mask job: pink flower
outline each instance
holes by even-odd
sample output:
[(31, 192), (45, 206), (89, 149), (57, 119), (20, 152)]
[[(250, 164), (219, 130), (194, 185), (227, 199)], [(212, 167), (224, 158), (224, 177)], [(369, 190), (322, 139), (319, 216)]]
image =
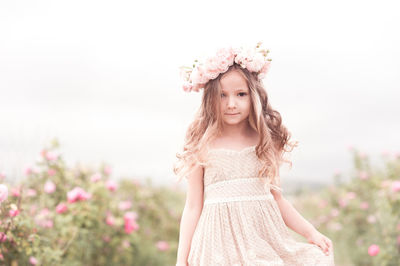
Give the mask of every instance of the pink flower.
[(33, 197), (37, 195), (37, 194), (36, 190), (29, 188), (27, 191), (27, 196), (29, 197)]
[(93, 174), (90, 179), (92, 183), (93, 182), (94, 183), (100, 180), (101, 180), (101, 174), (97, 173), (95, 174)]
[(130, 242), (128, 240), (124, 240), (122, 243), (123, 248), (129, 248), (130, 246)]
[(1, 182), (4, 178), (5, 180), (5, 174), (4, 173), (0, 173), (0, 180)]
[(18, 188), (12, 188), (11, 192), (12, 196), (17, 197), (21, 196), (20, 195), (20, 189)]
[(67, 205), (64, 203), (59, 203), (56, 207), (56, 212), (60, 214), (66, 212), (68, 209)]
[(169, 244), (165, 241), (158, 241), (156, 244), (157, 248), (162, 251), (165, 251), (169, 249)]
[(116, 182), (112, 180), (108, 180), (106, 183), (106, 187), (111, 191), (115, 191), (117, 188), (117, 184)]
[(118, 208), (123, 211), (127, 210), (127, 209), (131, 208), (132, 204), (132, 202), (130, 201), (122, 201), (118, 204)]
[(45, 183), (44, 187), (44, 191), (49, 194), (54, 193), (56, 189), (56, 185), (51, 181), (49, 180)]
[(0, 242), (4, 242), (7, 240), (7, 236), (8, 235), (4, 234), (4, 232), (0, 232)]
[(67, 198), (69, 203), (72, 203), (78, 201), (83, 201), (91, 198), (91, 194), (88, 193), (81, 188), (79, 187), (75, 187), (75, 188), (67, 193)]
[(112, 171), (111, 167), (109, 166), (105, 166), (104, 171), (106, 175), (110, 175)]
[(10, 209), (9, 211), (9, 215), (10, 217), (14, 217), (18, 215), (20, 212), (18, 209)]
[(400, 190), (400, 181), (395, 181), (393, 182), (391, 187), (393, 192), (399, 192)]
[(372, 244), (374, 245), (371, 245), (368, 249), (368, 254), (371, 256), (376, 256), (379, 252), (380, 250), (378, 245)]
[(29, 176), (32, 172), (32, 171), (31, 167), (26, 167), (24, 171), (25, 175)]
[(31, 256), (29, 260), (29, 262), (33, 265), (37, 265), (38, 262), (36, 258), (32, 256)]
[(54, 169), (48, 169), (48, 175), (50, 176), (54, 176), (56, 174), (56, 170)]
[(347, 195), (347, 199), (354, 199), (356, 197), (356, 193), (351, 191), (352, 192), (348, 192)]
[(105, 236), (102, 237), (103, 241), (106, 242), (110, 242), (111, 238), (110, 237), (105, 235)]
[(368, 202), (361, 202), (360, 204), (360, 208), (365, 210), (366, 209), (370, 208), (369, 207), (369, 206)]
[(139, 225), (136, 223), (137, 213), (133, 212), (126, 212), (124, 216), (125, 228), (125, 232), (128, 234), (139, 229)]
[(334, 208), (333, 210), (332, 208), (331, 214), (334, 218), (335, 217), (339, 215), (339, 213), (338, 209)]
[(107, 215), (106, 220), (106, 224), (112, 226), (115, 224), (115, 218), (111, 215)]
[(8, 189), (6, 185), (2, 184), (0, 184), (0, 203), (4, 201), (8, 198)]
[(375, 223), (376, 221), (376, 217), (374, 215), (370, 215), (367, 217), (367, 221), (370, 223)]
[(322, 200), (318, 203), (318, 207), (323, 208), (325, 208), (327, 205), (327, 201), (326, 200)]
[(359, 176), (360, 179), (364, 180), (368, 178), (369, 176), (367, 172), (365, 171), (360, 171)]
[(397, 245), (400, 245), (400, 234), (397, 238)]
[(347, 206), (348, 204), (347, 200), (345, 199), (339, 199), (339, 204), (341, 208), (342, 206), (342, 208)]
[(49, 151), (48, 150), (45, 154), (46, 159), (49, 161), (55, 161), (58, 157), (59, 155), (54, 152)]

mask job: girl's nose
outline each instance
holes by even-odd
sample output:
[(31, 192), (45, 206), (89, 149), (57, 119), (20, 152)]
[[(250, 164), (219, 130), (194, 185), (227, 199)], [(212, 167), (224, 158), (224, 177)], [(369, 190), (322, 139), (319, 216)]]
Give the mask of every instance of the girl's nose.
[(230, 99), (229, 97), (228, 103), (228, 107), (232, 107), (230, 108), (235, 107), (235, 101), (233, 97), (231, 97)]

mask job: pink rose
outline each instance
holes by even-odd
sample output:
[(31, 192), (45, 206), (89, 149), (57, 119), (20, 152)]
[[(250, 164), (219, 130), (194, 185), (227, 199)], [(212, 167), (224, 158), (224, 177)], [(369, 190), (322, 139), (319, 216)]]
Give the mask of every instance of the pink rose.
[(90, 179), (92, 183), (93, 182), (94, 183), (100, 180), (101, 180), (101, 174), (97, 173), (95, 174), (93, 174)]
[(369, 208), (369, 206), (368, 202), (361, 202), (360, 207), (361, 209), (365, 209), (364, 210)]
[(378, 245), (372, 244), (374, 245), (371, 245), (368, 249), (368, 254), (371, 256), (376, 256), (379, 252), (380, 250)]
[(331, 214), (334, 218), (335, 217), (339, 215), (339, 210), (335, 208), (333, 210), (332, 208)]
[(124, 216), (125, 228), (125, 232), (128, 234), (139, 229), (139, 225), (136, 223), (137, 213), (133, 212), (126, 212)]
[(104, 172), (106, 175), (110, 175), (112, 171), (112, 168), (109, 166), (105, 166), (104, 171)]
[(2, 184), (0, 184), (0, 203), (4, 201), (8, 198), (8, 189), (6, 185)]
[(49, 161), (55, 161), (58, 157), (59, 155), (54, 152), (48, 151), (46, 152), (45, 153), (45, 158)]
[(51, 181), (50, 180), (46, 182), (44, 186), (44, 191), (49, 194), (54, 193), (56, 189), (56, 185)]
[(364, 180), (368, 178), (369, 176), (367, 172), (365, 171), (361, 171), (359, 174), (360, 179)]
[(77, 201), (84, 201), (91, 198), (91, 194), (88, 193), (81, 188), (79, 187), (75, 187), (75, 188), (67, 193), (67, 198), (69, 203), (73, 203)]
[(342, 206), (342, 208), (347, 206), (348, 204), (347, 200), (345, 199), (339, 199), (339, 204), (341, 208)]
[(18, 215), (20, 212), (18, 209), (10, 209), (9, 211), (9, 215), (10, 217), (14, 217)]
[(400, 190), (400, 181), (395, 181), (393, 182), (391, 187), (393, 192), (399, 192)]
[(12, 188), (11, 192), (12, 196), (17, 197), (21, 196), (20, 195), (20, 188)]
[(158, 241), (156, 244), (157, 248), (162, 251), (165, 251), (169, 249), (169, 244), (165, 241)]
[(117, 188), (117, 184), (116, 182), (112, 180), (108, 180), (106, 183), (106, 187), (111, 191), (115, 191)]
[(0, 232), (0, 242), (4, 242), (7, 240), (7, 236), (8, 235), (4, 234), (4, 232)]
[(56, 174), (56, 170), (54, 169), (48, 169), (48, 175), (50, 176), (54, 176)]
[(111, 215), (107, 215), (106, 220), (106, 224), (112, 226), (115, 224), (115, 218)]
[(64, 203), (59, 203), (56, 207), (56, 212), (60, 214), (61, 214), (67, 211), (68, 209), (67, 205)]
[(27, 191), (27, 196), (29, 197), (33, 197), (37, 195), (37, 194), (36, 190), (29, 188)]
[(32, 171), (31, 167), (26, 167), (24, 171), (25, 175), (29, 176), (32, 172)]
[(351, 191), (352, 192), (348, 192), (347, 195), (347, 199), (354, 199), (356, 197), (356, 193)]
[(29, 262), (33, 265), (37, 265), (38, 262), (36, 258), (32, 256), (31, 256), (29, 260)]
[(127, 209), (131, 208), (132, 204), (132, 202), (130, 201), (122, 201), (118, 204), (118, 208), (123, 211), (127, 210)]

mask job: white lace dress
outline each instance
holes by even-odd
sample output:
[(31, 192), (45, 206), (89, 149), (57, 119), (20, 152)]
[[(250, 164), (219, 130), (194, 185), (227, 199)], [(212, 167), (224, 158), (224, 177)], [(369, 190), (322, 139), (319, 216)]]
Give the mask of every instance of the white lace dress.
[(256, 155), (254, 145), (238, 151), (226, 149), (211, 149), (204, 172), (204, 205), (192, 239), (188, 260), (189, 266), (234, 265), (266, 265), (273, 266), (278, 265), (297, 266), (334, 265), (334, 254), (325, 255), (319, 246), (309, 243), (294, 241), (284, 222), (277, 204), (269, 190), (270, 186), (274, 189), (281, 189), (273, 185), (265, 185), (257, 175), (257, 171), (260, 166), (260, 162)]

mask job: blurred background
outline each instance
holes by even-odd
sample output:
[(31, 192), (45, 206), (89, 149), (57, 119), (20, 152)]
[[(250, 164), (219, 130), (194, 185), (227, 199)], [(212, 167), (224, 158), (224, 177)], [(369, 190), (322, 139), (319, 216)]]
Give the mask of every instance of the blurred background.
[[(0, 174), (11, 182), (23, 179), (31, 168), (42, 159), (44, 147), (55, 138), (59, 140), (61, 153), (67, 165), (82, 164), (93, 167), (106, 163), (112, 170), (111, 180), (150, 180), (156, 184), (185, 189), (186, 182), (176, 184), (172, 169), (176, 153), (182, 148), (185, 131), (200, 104), (202, 92), (185, 93), (181, 87), (179, 67), (214, 53), (219, 47), (262, 44), (270, 50), (271, 68), (264, 81), (272, 107), (281, 114), (283, 122), (299, 145), (288, 157), (294, 164), (290, 170), (286, 163), (281, 170), (282, 187), (289, 193), (300, 187), (306, 188), (339, 187), (339, 182), (350, 181), (360, 173), (363, 181), (371, 167), (387, 167), (386, 160), (400, 158), (399, 134), (400, 94), (400, 35), (396, 33), (400, 24), (397, 1), (131, 1), (1, 1), (0, 6)], [(327, 204), (334, 206), (334, 195), (350, 195), (355, 186), (327, 196)], [(175, 220), (179, 220), (182, 205), (170, 205)], [(391, 168), (391, 175), (380, 174), (395, 181), (400, 172)], [(326, 228), (340, 233), (342, 226), (338, 222)], [(366, 193), (379, 185), (375, 181), (363, 188)], [(170, 262), (174, 263), (175, 241), (170, 254)], [(367, 167), (359, 161), (368, 157)], [(168, 235), (176, 240), (177, 232)], [(356, 166), (353, 177), (348, 173)], [(164, 265), (154, 262), (145, 265)], [(319, 195), (313, 202), (321, 202)], [(354, 240), (361, 234), (355, 232)]]
[(272, 106), (281, 113), (285, 125), (300, 144), (290, 156), (294, 167), (290, 170), (282, 168), (282, 182), (287, 180), (322, 183), (330, 183), (332, 174), (349, 167), (348, 147), (360, 147), (365, 153), (399, 152), (400, 123), (396, 122), (400, 109), (398, 104), (400, 80), (400, 37), (396, 33), (400, 20), (395, 11), (394, 2), (360, 1), (249, 1), (245, 3), (237, 1), (160, 1), (156, 2), (130, 1), (7, 1), (0, 4), (0, 167), (6, 174), (19, 176), (24, 166), (29, 165), (45, 142), (54, 137), (59, 139), (68, 162), (82, 161), (95, 164), (101, 160), (107, 161), (113, 166), (116, 177), (129, 175), (148, 176), (158, 183), (172, 183), (174, 178), (172, 167), (176, 152), (181, 148), (185, 131), (200, 103), (202, 92), (186, 94), (181, 88), (179, 66), (192, 64), (193, 60), (214, 53), (218, 47), (248, 45), (254, 45), (260, 40), (270, 51), (272, 62), (271, 69), (264, 81)]

